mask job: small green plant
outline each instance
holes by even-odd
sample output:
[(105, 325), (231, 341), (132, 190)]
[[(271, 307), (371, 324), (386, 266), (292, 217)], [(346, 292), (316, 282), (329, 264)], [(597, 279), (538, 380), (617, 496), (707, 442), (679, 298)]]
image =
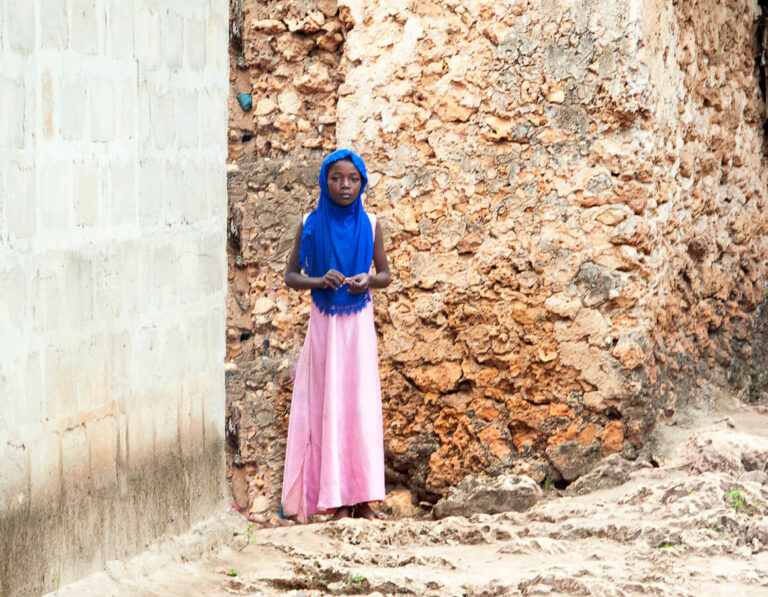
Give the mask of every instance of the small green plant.
[(241, 551), (245, 550), (248, 546), (252, 544), (256, 545), (255, 536), (255, 530), (253, 524), (248, 524), (245, 535), (246, 543), (238, 550)]
[(359, 574), (355, 574), (350, 577), (348, 584), (351, 586), (358, 587), (362, 587), (364, 581), (366, 580), (364, 576)]
[(544, 481), (544, 486), (545, 492), (549, 492), (552, 486), (553, 481), (551, 477), (547, 476)]
[(239, 575), (239, 573), (236, 569), (232, 568), (231, 568), (227, 571), (227, 575), (231, 577), (235, 577)]
[(746, 508), (746, 501), (744, 496), (743, 496), (738, 488), (732, 488), (731, 492), (726, 493), (726, 497), (729, 501), (731, 507), (736, 511), (744, 511)]
[(61, 578), (60, 580), (60, 575), (57, 571), (57, 573), (54, 573), (52, 578), (56, 585), (56, 589), (58, 590), (58, 587), (59, 589)]

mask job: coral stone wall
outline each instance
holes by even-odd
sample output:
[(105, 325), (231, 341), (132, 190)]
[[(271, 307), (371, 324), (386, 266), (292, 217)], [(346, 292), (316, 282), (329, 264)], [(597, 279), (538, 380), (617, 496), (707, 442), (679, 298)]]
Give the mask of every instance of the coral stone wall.
[[(338, 3), (343, 39), (336, 52), (335, 135), (322, 147), (351, 146), (365, 157), (371, 179), (365, 206), (379, 215), (394, 276), (392, 287), (374, 296), (380, 341), (388, 480), (406, 484), (424, 499), (435, 499), (470, 472), (518, 471), (539, 480), (573, 481), (603, 456), (617, 452), (634, 459), (659, 416), (672, 416), (679, 400), (695, 395), (695, 380), (703, 373), (755, 393), (760, 383), (753, 345), (765, 292), (763, 105), (754, 55), (758, 10), (755, 2), (686, 3), (449, 1)], [(290, 370), (306, 325), (308, 299), (284, 288), (280, 278), (298, 218), (315, 204), (313, 181), (322, 152), (308, 151), (297, 134), (288, 143), (275, 123), (256, 133), (256, 145), (230, 180), (233, 217), (231, 262), (243, 261), (230, 272), (230, 355), (238, 365), (230, 376), (231, 446), (250, 488), (250, 499), (279, 490), (281, 443), (290, 394)], [(313, 4), (281, 3), (305, 23)], [(300, 66), (292, 62), (295, 82), (308, 74), (314, 49)], [(259, 81), (263, 67), (249, 61), (246, 48), (245, 70), (251, 81)], [(304, 120), (311, 121), (315, 94), (301, 95)], [(234, 106), (233, 130), (243, 117)]]

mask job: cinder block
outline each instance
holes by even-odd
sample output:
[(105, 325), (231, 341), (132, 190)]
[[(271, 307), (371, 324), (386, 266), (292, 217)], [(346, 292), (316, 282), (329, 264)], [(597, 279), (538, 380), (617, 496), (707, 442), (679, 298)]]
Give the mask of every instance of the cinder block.
[(149, 228), (162, 224), (162, 220), (157, 216), (163, 212), (163, 190), (165, 174), (164, 163), (159, 160), (145, 159), (140, 161), (138, 202), (139, 208), (139, 218), (142, 226)]
[(5, 29), (10, 48), (25, 55), (29, 54), (34, 50), (35, 42), (35, 8), (33, 2), (21, 2), (12, 1), (4, 2), (0, 8), (5, 8)]
[(146, 84), (142, 84), (137, 91), (136, 115), (138, 131), (139, 145), (141, 153), (142, 162), (145, 160), (144, 153), (151, 145), (152, 133), (152, 118), (150, 92)]
[(101, 182), (101, 169), (95, 161), (89, 161), (77, 165), (75, 169), (75, 175), (73, 192), (74, 198), (74, 222), (76, 226), (81, 227), (95, 226), (99, 221), (99, 206)]
[(176, 12), (171, 10), (163, 17), (163, 30), (164, 52), (165, 63), (171, 72), (177, 72), (181, 70), (183, 63), (184, 49), (183, 18)]
[[(223, 293), (225, 288), (225, 271), (226, 267), (225, 256), (213, 251), (209, 248), (206, 252), (200, 255), (200, 266), (202, 282), (204, 291), (209, 294), (219, 293)], [(225, 250), (222, 244), (221, 251)]]
[(210, 348), (209, 362), (218, 368), (220, 364), (224, 362), (225, 355), (226, 319), (224, 309), (219, 306), (210, 310), (208, 318), (208, 325), (207, 329), (208, 335), (208, 344)]
[[(204, 432), (205, 440), (208, 445), (219, 442), (223, 439), (224, 435), (225, 417), (224, 407), (225, 403), (223, 369), (220, 362), (215, 366), (206, 371), (212, 373), (207, 379), (208, 383), (207, 387), (202, 388), (204, 399)], [(221, 371), (220, 376), (215, 372), (219, 370)]]
[(112, 333), (109, 337), (109, 347), (107, 363), (107, 374), (109, 395), (115, 400), (119, 400), (130, 395), (133, 383), (132, 374), (132, 352), (133, 348), (132, 337), (126, 330), (118, 333)]
[(176, 387), (170, 386), (164, 391), (162, 397), (157, 400), (154, 404), (153, 409), (155, 432), (155, 450), (161, 453), (175, 452), (179, 442), (178, 434), (179, 430), (178, 412), (181, 403), (182, 391), (181, 384), (177, 383)]
[(82, 494), (91, 484), (88, 440), (85, 426), (81, 425), (67, 430), (62, 434), (62, 476), (65, 493), (69, 496)]
[(86, 113), (83, 108), (86, 104), (86, 90), (82, 79), (72, 76), (65, 76), (60, 80), (59, 87), (60, 91), (59, 104), (59, 111), (60, 119), (59, 132), (63, 139), (70, 141), (83, 139), (85, 131), (85, 119)]
[(113, 160), (109, 167), (109, 193), (111, 200), (111, 219), (113, 224), (117, 226), (136, 224), (138, 217), (138, 213), (135, 169), (134, 160)]
[(87, 430), (90, 454), (91, 474), (96, 489), (115, 485), (117, 481), (118, 437), (118, 427), (114, 416), (108, 416), (87, 424)]
[(23, 399), (17, 402), (16, 424), (23, 427), (31, 427), (40, 424), (44, 419), (43, 404), (44, 393), (42, 364), (40, 356), (36, 351), (27, 355), (23, 371)]
[(209, 164), (206, 169), (206, 200), (208, 212), (208, 217), (216, 218), (217, 221), (226, 221), (227, 199), (226, 176), (225, 169), (219, 164)]
[(122, 260), (118, 253), (105, 248), (103, 252), (94, 262), (93, 280), (94, 280), (93, 288), (94, 320), (101, 322), (102, 328), (108, 331), (115, 320), (121, 317), (123, 313), (122, 304), (121, 283), (119, 271)]
[(61, 490), (62, 476), (62, 458), (61, 437), (57, 431), (44, 434), (35, 440), (35, 449), (30, 452), (30, 485), (31, 497), (33, 504), (42, 505), (59, 496)]
[(191, 159), (183, 164), (181, 172), (181, 204), (180, 208), (181, 220), (184, 224), (198, 223), (204, 221), (207, 217), (207, 209), (205, 189), (205, 173), (206, 164), (201, 160)]
[[(7, 228), (5, 210), (5, 203), (8, 201), (7, 196), (7, 186), (5, 180), (7, 177), (3, 169), (0, 169), (0, 244), (5, 244), (7, 239)], [(8, 161), (4, 161), (4, 164), (7, 168)]]
[(187, 67), (193, 70), (202, 70), (205, 65), (206, 53), (206, 28), (205, 24), (202, 20), (191, 18), (184, 18), (184, 46), (185, 50)]
[(45, 68), (41, 75), (41, 95), (42, 101), (39, 115), (44, 137), (50, 140), (54, 135), (54, 116), (55, 106), (54, 101), (53, 78), (51, 71)]
[(185, 199), (184, 195), (184, 187), (185, 183), (180, 163), (171, 163), (166, 165), (163, 192), (163, 212), (165, 224), (172, 226), (182, 222), (182, 212)]
[(226, 89), (218, 89), (209, 87), (201, 91), (200, 98), (201, 125), (202, 133), (201, 144), (205, 147), (212, 147), (219, 148), (226, 147), (226, 135), (228, 115), (226, 101)]
[(172, 93), (166, 90), (161, 91), (156, 88), (150, 87), (151, 124), (155, 145), (158, 149), (164, 149), (168, 147), (173, 143), (175, 135), (175, 111), (174, 106), (176, 99)]
[(154, 297), (153, 288), (153, 272), (154, 268), (153, 259), (153, 250), (145, 246), (139, 246), (137, 249), (137, 277), (136, 281), (137, 293), (137, 313), (142, 314), (147, 313), (152, 307), (152, 302)]
[(114, 140), (115, 136), (116, 122), (115, 111), (115, 97), (114, 84), (112, 80), (100, 78), (95, 78), (90, 81), (89, 89), (90, 105), (91, 133), (91, 140), (105, 142)]
[(142, 467), (151, 460), (155, 453), (154, 430), (154, 412), (149, 406), (131, 408), (127, 414), (127, 444), (128, 462), (130, 469), (136, 470)]
[(75, 254), (70, 257), (65, 266), (65, 294), (64, 303), (67, 315), (66, 321), (74, 327), (93, 321), (94, 317), (94, 271), (92, 262)]
[(152, 276), (153, 282), (154, 305), (158, 308), (165, 308), (176, 303), (178, 285), (177, 280), (179, 273), (177, 270), (177, 259), (176, 248), (171, 244), (166, 244), (159, 247), (154, 250), (154, 267)]
[(186, 369), (185, 362), (186, 348), (185, 339), (179, 326), (174, 325), (164, 330), (163, 335), (163, 339), (161, 361), (163, 363), (162, 372), (163, 377), (168, 381), (170, 386), (176, 385), (178, 387)]
[(77, 412), (76, 387), (76, 379), (74, 363), (74, 358), (70, 351), (66, 348), (51, 346), (45, 351), (45, 391), (43, 409), (48, 419), (53, 420)]
[(36, 332), (52, 333), (58, 331), (62, 322), (62, 311), (61, 306), (62, 298), (62, 292), (59, 277), (50, 271), (38, 271), (32, 281), (32, 295), (34, 299), (32, 306), (32, 315)]
[(40, 193), (41, 225), (44, 230), (64, 230), (70, 227), (70, 215), (72, 200), (72, 174), (73, 166), (71, 162), (44, 162), (39, 164), (40, 180)]
[[(67, 3), (60, 0), (40, 0), (40, 40), (42, 48), (50, 48), (62, 50), (66, 49), (69, 41), (68, 8)], [(31, 6), (34, 3), (28, 2)]]
[(228, 68), (229, 54), (229, 13), (228, 10), (223, 13), (212, 13), (208, 21), (207, 50), (207, 66), (217, 72), (226, 72)]
[(207, 328), (207, 318), (201, 317), (188, 322), (186, 328), (185, 339), (186, 353), (185, 364), (186, 368), (185, 375), (193, 374), (205, 370), (209, 363), (209, 352)]
[(0, 354), (0, 395), (5, 398), (0, 404), (0, 438), (10, 430), (18, 435), (19, 425), (17, 419), (18, 411), (23, 408), (24, 383), (23, 372), (20, 363), (23, 361), (8, 348), (21, 345), (20, 329), (6, 325), (2, 334), (2, 341), (3, 345)]
[(29, 459), (28, 448), (24, 442), (0, 436), (0, 512), (9, 514), (18, 509), (26, 506), (29, 499)]
[(134, 54), (134, 10), (135, 4), (124, 0), (109, 0), (108, 35), (108, 39), (110, 55), (116, 58), (131, 58)]
[(179, 442), (182, 454), (189, 455), (198, 452), (203, 444), (203, 403), (202, 396), (198, 388), (194, 388), (190, 390), (185, 387), (182, 396), (179, 414)]
[[(118, 436), (119, 448), (118, 455), (121, 468), (128, 463), (128, 417), (122, 413), (118, 415)], [(121, 488), (121, 496), (122, 494), (122, 486)]]
[(117, 104), (116, 108), (118, 125), (117, 135), (122, 140), (131, 140), (137, 138), (137, 130), (138, 90), (128, 82), (125, 83), (117, 94)]
[(87, 54), (97, 54), (100, 49), (99, 22), (103, 23), (105, 19), (102, 2), (93, 0), (71, 0), (72, 4), (71, 25), (71, 49)]
[(35, 235), (37, 226), (37, 213), (38, 209), (37, 188), (35, 172), (32, 168), (23, 166), (17, 162), (9, 161), (4, 163), (9, 167), (3, 169), (3, 198), (5, 223), (8, 237), (11, 241), (29, 239)]
[(26, 98), (24, 81), (0, 75), (0, 147), (15, 148), (24, 148)]
[(122, 312), (124, 317), (134, 318), (139, 312), (139, 304), (141, 292), (142, 281), (140, 271), (140, 254), (136, 245), (124, 245), (122, 249), (118, 251), (121, 257), (122, 266), (118, 273), (117, 271), (121, 296)]
[(199, 113), (199, 104), (198, 93), (195, 91), (182, 91), (176, 94), (176, 125), (178, 144), (180, 148), (193, 148), (198, 146), (199, 142), (199, 128), (200, 124)]
[(140, 69), (150, 71), (156, 70), (160, 65), (162, 57), (161, 24), (159, 15), (152, 11), (146, 8), (140, 8), (136, 13), (134, 29), (138, 33), (135, 37), (135, 54), (138, 60)]
[(79, 413), (89, 413), (109, 402), (109, 397), (107, 381), (107, 368), (105, 359), (106, 335), (99, 335), (82, 342), (77, 349), (77, 397)]
[(198, 256), (195, 252), (187, 250), (182, 252), (179, 257), (178, 262), (180, 289), (180, 303), (189, 303), (197, 301), (201, 295), (201, 279)]
[(159, 334), (155, 326), (144, 326), (138, 332), (133, 345), (133, 368), (131, 372), (132, 381), (139, 395), (148, 395), (153, 393), (159, 388), (160, 352)]

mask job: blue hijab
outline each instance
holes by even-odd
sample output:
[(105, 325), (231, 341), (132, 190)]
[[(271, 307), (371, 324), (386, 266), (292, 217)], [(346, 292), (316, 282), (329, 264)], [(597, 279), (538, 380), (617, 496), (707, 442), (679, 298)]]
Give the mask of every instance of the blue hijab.
[[(370, 220), (363, 208), (361, 196), (367, 184), (367, 175), (364, 162), (357, 154), (342, 148), (330, 154), (323, 161), (319, 176), (320, 195), (317, 208), (308, 215), (304, 224), (299, 255), (301, 268), (311, 277), (322, 277), (331, 269), (338, 270), (347, 277), (369, 272), (373, 256), (373, 237)], [(337, 205), (330, 196), (327, 184), (328, 170), (333, 163), (346, 158), (350, 159), (362, 177), (360, 192), (353, 203), (345, 207)], [(324, 313), (330, 315), (344, 315), (360, 311), (370, 300), (369, 290), (359, 294), (350, 294), (346, 284), (339, 288), (313, 289), (311, 293), (314, 304)]]

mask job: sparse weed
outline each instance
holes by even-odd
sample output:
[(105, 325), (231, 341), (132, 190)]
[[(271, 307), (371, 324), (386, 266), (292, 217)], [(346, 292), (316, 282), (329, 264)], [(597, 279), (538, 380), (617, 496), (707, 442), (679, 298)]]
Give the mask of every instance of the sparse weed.
[(231, 577), (235, 577), (239, 575), (239, 572), (235, 569), (234, 568), (230, 568), (227, 572), (226, 574)]
[(729, 501), (731, 507), (737, 512), (746, 510), (746, 502), (745, 498), (741, 493), (739, 489), (734, 487), (730, 492), (726, 493), (726, 497)]
[(248, 546), (252, 544), (256, 545), (255, 536), (255, 530), (253, 524), (248, 524), (245, 535), (246, 541), (245, 545), (240, 548), (239, 551), (245, 550)]
[(351, 586), (361, 587), (364, 581), (366, 580), (364, 576), (359, 574), (355, 574), (350, 577), (348, 584)]
[(549, 492), (552, 486), (553, 481), (551, 477), (547, 476), (544, 481), (544, 486), (545, 492)]

